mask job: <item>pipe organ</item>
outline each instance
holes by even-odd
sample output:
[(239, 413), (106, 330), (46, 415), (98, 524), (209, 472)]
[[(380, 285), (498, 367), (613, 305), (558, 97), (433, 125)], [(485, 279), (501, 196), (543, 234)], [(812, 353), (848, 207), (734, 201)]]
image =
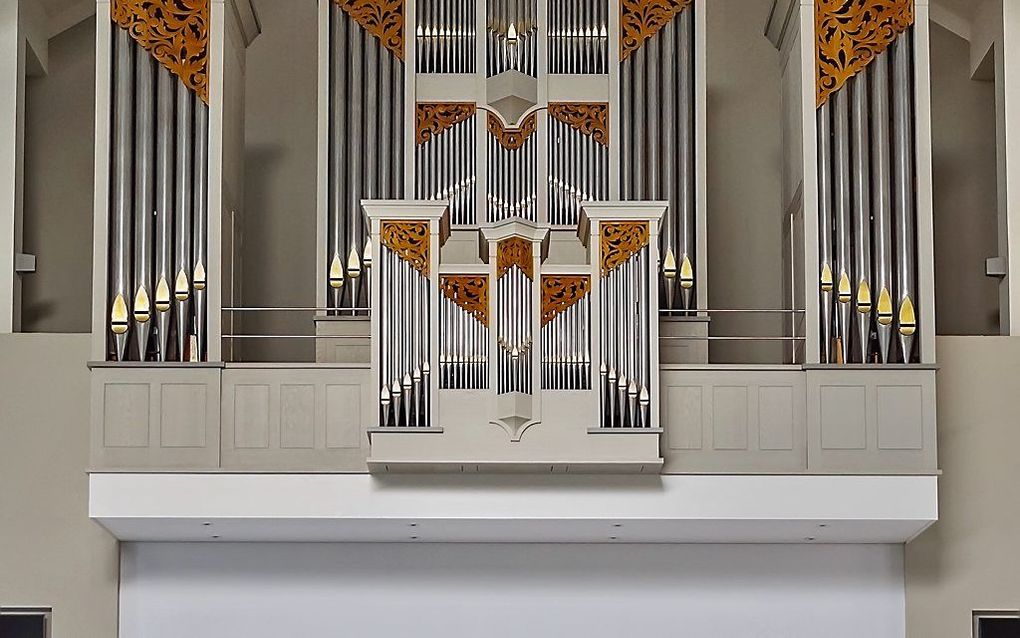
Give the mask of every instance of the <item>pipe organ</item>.
[[(917, 182), (915, 132), (914, 1), (902, 0), (849, 9), (841, 3), (818, 0), (815, 9), (817, 47), (818, 243), (820, 359), (824, 363), (914, 363), (920, 360), (916, 338), (919, 331), (933, 328), (919, 323), (918, 292)], [(869, 38), (855, 42), (847, 52), (846, 20), (862, 19), (864, 9), (871, 10)]]
[(494, 77), (510, 71), (516, 72), (534, 78), (538, 78), (538, 35), (537, 0), (487, 0), (486, 10), (487, 22), (486, 26), (487, 42), (487, 77)]
[(105, 312), (107, 336), (104, 359), (115, 361), (204, 361), (209, 355), (207, 280), (209, 276), (209, 144), (208, 35), (210, 15), (208, 3), (161, 9), (174, 19), (164, 24), (154, 18), (142, 4), (133, 0), (115, 0), (104, 8), (111, 21), (109, 48), (109, 156), (101, 159), (109, 168), (108, 219), (101, 225), (109, 229)]
[(547, 12), (548, 34), (549, 72), (553, 74), (606, 74), (608, 67), (609, 44), (608, 29), (608, 13), (610, 9), (606, 2), (597, 0), (578, 0), (574, 2), (563, 2), (559, 0), (549, 0)]

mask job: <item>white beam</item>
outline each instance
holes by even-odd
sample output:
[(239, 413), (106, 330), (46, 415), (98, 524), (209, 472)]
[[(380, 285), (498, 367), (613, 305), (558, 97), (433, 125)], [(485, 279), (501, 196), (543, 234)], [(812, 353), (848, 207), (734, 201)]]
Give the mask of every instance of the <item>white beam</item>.
[(1017, 2), (1011, 0), (1000, 3), (1001, 38), (996, 44), (996, 78), (999, 236), (1000, 256), (1007, 257), (1007, 274), (1000, 286), (1000, 329), (1003, 334), (1020, 336), (1020, 7)]

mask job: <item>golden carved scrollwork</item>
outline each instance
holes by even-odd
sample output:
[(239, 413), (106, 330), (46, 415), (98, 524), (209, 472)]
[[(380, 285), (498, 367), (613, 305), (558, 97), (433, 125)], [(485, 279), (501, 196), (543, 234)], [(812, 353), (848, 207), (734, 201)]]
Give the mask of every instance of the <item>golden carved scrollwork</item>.
[(519, 128), (505, 127), (499, 117), (490, 112), (487, 119), (487, 126), (489, 133), (493, 135), (501, 146), (509, 150), (519, 150), (528, 138), (537, 131), (537, 114), (533, 113), (525, 117)]
[(609, 146), (609, 103), (549, 103), (548, 110), (550, 116), (570, 126), (584, 134), (590, 136), (597, 142), (605, 146)]
[(485, 276), (463, 275), (443, 275), (441, 279), (440, 286), (444, 295), (484, 325), (488, 327), (489, 305), (489, 279)]
[(515, 265), (519, 267), (529, 279), (534, 279), (533, 248), (533, 242), (520, 237), (512, 237), (499, 242), (497, 248), (497, 269), (498, 277), (503, 277), (510, 268)]
[(586, 296), (590, 291), (590, 278), (586, 276), (543, 276), (542, 281), (542, 325), (545, 326), (557, 316), (574, 305)]
[(815, 0), (815, 32), (817, 44), (817, 106), (824, 104), (830, 95), (845, 85), (847, 81), (865, 68), (878, 55), (885, 51), (891, 43), (914, 23), (914, 0)]
[(112, 21), (127, 31), (138, 44), (151, 53), (156, 60), (180, 79), (186, 87), (195, 92), (204, 102), (208, 103), (208, 84), (209, 0), (112, 0), (110, 7)]
[(380, 235), (381, 244), (409, 263), (424, 276), (428, 277), (430, 273), (430, 234), (428, 221), (382, 221)]
[(381, 44), (400, 59), (404, 59), (404, 0), (334, 0), (336, 4), (370, 34), (380, 40)]
[(625, 60), (673, 19), (678, 14), (684, 10), (691, 4), (692, 0), (620, 0), (620, 49), (621, 61)]
[(603, 277), (625, 263), (634, 255), (648, 245), (650, 233), (648, 221), (621, 221), (619, 222), (602, 222), (600, 229), (601, 271)]
[(476, 104), (468, 102), (442, 103), (431, 103), (421, 102), (416, 104), (416, 143), (421, 145), (455, 125), (467, 120), (476, 113)]

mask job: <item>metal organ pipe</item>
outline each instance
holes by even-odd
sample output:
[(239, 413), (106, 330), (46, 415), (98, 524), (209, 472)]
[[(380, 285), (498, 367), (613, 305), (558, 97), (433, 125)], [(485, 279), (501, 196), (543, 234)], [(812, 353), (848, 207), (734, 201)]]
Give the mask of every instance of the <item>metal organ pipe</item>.
[(832, 322), (834, 282), (832, 252), (832, 164), (831, 105), (827, 101), (818, 110), (817, 118), (818, 124), (819, 206), (818, 210), (820, 289), (820, 325), (821, 363), (829, 363), (833, 354), (832, 341), (833, 337)]
[(907, 30), (891, 45), (893, 98), (893, 144), (895, 232), (895, 249), (897, 260), (897, 293), (898, 310), (896, 318), (896, 325), (899, 335), (901, 361), (907, 364), (913, 362), (914, 340), (918, 325), (915, 303), (917, 266), (916, 247), (916, 215), (914, 195), (914, 170), (913, 103), (911, 31)]
[(549, 27), (549, 64), (550, 74), (603, 74), (607, 72), (608, 32), (606, 2), (597, 0), (549, 0), (548, 5)]
[(132, 111), (134, 96), (133, 48), (134, 44), (126, 30), (116, 28), (115, 33), (114, 51), (113, 148), (112, 169), (113, 177), (112, 218), (110, 240), (110, 325), (114, 338), (115, 354), (118, 361), (125, 361), (128, 353), (129, 313), (129, 304), (132, 298), (131, 241), (133, 115)]
[(173, 230), (174, 208), (173, 192), (174, 174), (174, 121), (175, 79), (168, 70), (161, 68), (157, 70), (156, 104), (156, 183), (155, 274), (156, 278), (155, 299), (157, 337), (158, 341), (157, 357), (159, 361), (167, 361), (169, 357), (169, 338), (172, 310), (172, 289), (174, 280), (173, 259)]
[(851, 240), (850, 236), (851, 214), (849, 99), (849, 86), (833, 95), (833, 139), (834, 239), (835, 243), (834, 266), (836, 338), (836, 363), (845, 363), (849, 361), (849, 329), (851, 318), (852, 285), (853, 273), (850, 263), (851, 255)]
[(182, 361), (187, 360), (190, 331), (191, 287), (190, 276), (192, 268), (192, 211), (193, 147), (193, 95), (182, 83), (177, 86), (176, 165), (176, 181), (175, 196), (176, 206), (175, 229), (175, 273), (174, 294), (176, 302), (177, 357)]
[(877, 323), (880, 362), (887, 364), (890, 360), (891, 332), (894, 319), (893, 301), (894, 295), (893, 268), (891, 169), (889, 135), (889, 91), (888, 50), (875, 57), (870, 70), (871, 90), (872, 182), (874, 262), (874, 293), (876, 297)]
[(868, 363), (871, 347), (872, 314), (873, 310), (871, 264), (871, 206), (869, 140), (868, 78), (866, 69), (852, 80), (851, 90), (852, 112), (852, 132), (853, 168), (852, 172), (853, 186), (853, 209), (854, 257), (853, 261), (855, 310), (854, 315), (856, 328), (855, 359), (858, 363)]
[(136, 338), (138, 358), (143, 361), (147, 358), (152, 330), (152, 315), (154, 224), (154, 206), (155, 188), (154, 181), (155, 61), (145, 49), (135, 45), (135, 129), (134, 238), (134, 283), (133, 315), (136, 325)]
[(193, 236), (193, 276), (192, 280), (194, 291), (196, 345), (198, 350), (195, 357), (199, 361), (204, 360), (207, 350), (207, 334), (206, 327), (208, 311), (208, 304), (206, 291), (208, 275), (207, 271), (208, 257), (207, 235), (208, 227), (208, 106), (195, 96), (194, 101), (195, 105), (194, 144), (194, 213)]

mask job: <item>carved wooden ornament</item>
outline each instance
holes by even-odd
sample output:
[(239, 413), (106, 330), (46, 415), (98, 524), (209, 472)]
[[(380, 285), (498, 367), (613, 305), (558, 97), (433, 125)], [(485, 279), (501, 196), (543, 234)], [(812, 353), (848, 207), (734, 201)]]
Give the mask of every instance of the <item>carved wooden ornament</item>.
[(381, 44), (400, 59), (404, 59), (404, 0), (334, 0), (336, 4), (370, 34), (380, 40)]
[(596, 142), (608, 147), (609, 143), (609, 103), (549, 103), (548, 110), (550, 116), (570, 126), (584, 134), (592, 137)]
[(626, 262), (641, 250), (648, 245), (650, 236), (649, 223), (645, 221), (621, 221), (619, 222), (601, 222), (600, 229), (601, 273), (605, 276)]
[(530, 136), (537, 131), (537, 114), (533, 113), (525, 117), (519, 128), (505, 127), (499, 117), (490, 112), (487, 119), (487, 126), (489, 133), (493, 135), (501, 146), (509, 150), (517, 150), (521, 148)]
[(489, 280), (488, 276), (463, 275), (443, 275), (441, 279), (440, 287), (444, 295), (462, 309), (484, 325), (488, 327), (489, 307)]
[(409, 263), (424, 276), (428, 277), (430, 273), (430, 233), (428, 221), (384, 221), (381, 223), (380, 240), (381, 244)]
[(570, 308), (583, 299), (590, 291), (590, 278), (586, 276), (542, 276), (542, 326), (546, 325), (557, 316)]
[(529, 279), (534, 279), (533, 258), (533, 242), (520, 237), (512, 237), (499, 242), (497, 248), (497, 269), (498, 277), (502, 278), (514, 264), (519, 267)]
[(620, 0), (620, 49), (621, 61), (625, 60), (648, 40), (655, 35), (677, 15), (684, 10), (691, 4), (692, 0)]
[(209, 0), (112, 0), (110, 7), (112, 21), (127, 31), (138, 44), (151, 53), (158, 62), (175, 75), (204, 102), (208, 104), (208, 88)]
[(441, 134), (453, 126), (469, 119), (476, 114), (476, 104), (464, 102), (448, 103), (434, 103), (418, 102), (416, 106), (416, 141), (419, 146)]
[(817, 106), (824, 104), (831, 94), (839, 90), (853, 77), (865, 69), (875, 57), (885, 51), (891, 43), (914, 23), (914, 0), (815, 0), (815, 26), (817, 45)]

